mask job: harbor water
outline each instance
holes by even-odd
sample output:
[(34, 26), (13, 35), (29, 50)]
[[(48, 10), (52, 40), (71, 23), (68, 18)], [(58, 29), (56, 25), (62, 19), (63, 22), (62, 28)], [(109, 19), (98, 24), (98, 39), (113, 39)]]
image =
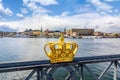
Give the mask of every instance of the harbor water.
[[(6, 62), (25, 61), (44, 60), (49, 58), (45, 55), (44, 50), (44, 45), (48, 42), (54, 41), (58, 41), (58, 39), (56, 38), (0, 38), (0, 62)], [(78, 43), (79, 47), (77, 52), (75, 56), (76, 57), (95, 56), (102, 55), (107, 55), (120, 54), (120, 38), (109, 38), (93, 39), (73, 39), (65, 38), (65, 41), (74, 42)], [(90, 65), (90, 66), (96, 74), (103, 69), (104, 69), (106, 62), (104, 65), (104, 63), (102, 64), (98, 64)], [(111, 78), (111, 74), (109, 74), (105, 76), (108, 78), (104, 80), (112, 80)], [(60, 77), (60, 74), (63, 72), (60, 73), (55, 73), (59, 75), (59, 77), (57, 80), (61, 80), (62, 74)], [(86, 75), (89, 75), (86, 73), (85, 71)], [(60, 72), (59, 70), (57, 71)], [(87, 80), (87, 77), (86, 78)]]

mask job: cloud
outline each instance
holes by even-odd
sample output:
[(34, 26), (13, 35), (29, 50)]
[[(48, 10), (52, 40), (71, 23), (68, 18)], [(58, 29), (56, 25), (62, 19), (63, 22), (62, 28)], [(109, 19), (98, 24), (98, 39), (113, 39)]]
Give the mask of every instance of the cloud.
[(0, 26), (2, 25), (6, 25), (10, 27), (11, 29), (15, 29), (19, 31), (23, 31), (30, 28), (33, 29), (41, 29), (41, 27), (42, 25), (44, 30), (49, 29), (51, 30), (58, 29), (58, 30), (64, 28), (62, 29), (67, 28), (67, 29), (74, 28), (85, 28), (83, 27), (89, 28), (93, 28), (98, 31), (107, 32), (119, 32), (120, 26), (120, 16), (115, 16), (105, 15), (101, 15), (97, 13), (87, 13), (85, 14), (81, 14), (71, 15), (73, 16), (68, 15), (64, 16), (64, 17), (60, 15), (54, 16), (44, 15), (38, 14), (40, 15), (34, 15), (31, 17), (27, 17), (21, 20), (17, 21), (6, 21), (0, 22)]
[(75, 11), (78, 13), (90, 13), (95, 12), (91, 7), (91, 5), (89, 4), (85, 4), (87, 5), (81, 5), (80, 8), (79, 8)]
[(40, 4), (45, 5), (49, 5), (56, 4), (58, 3), (54, 0), (23, 0), (23, 5), (24, 5), (30, 9), (32, 12), (33, 10), (33, 14), (45, 14), (50, 12), (52, 12), (46, 9), (41, 6), (40, 5)]
[(103, 1), (109, 2), (120, 1), (120, 0), (105, 0)]
[(40, 3), (42, 5), (55, 5), (60, 4), (55, 0), (23, 0), (23, 3), (26, 4), (33, 2), (36, 3)]
[[(46, 14), (48, 13), (52, 12), (51, 11), (44, 8), (45, 6), (54, 5), (58, 5), (59, 3), (55, 0), (23, 0), (23, 4), (25, 8), (21, 8), (21, 12), (16, 14), (16, 16), (20, 17), (25, 17), (18, 20), (10, 21), (1, 19), (2, 16), (0, 16), (0, 26), (6, 26), (10, 28), (11, 29), (17, 30), (19, 31), (23, 31), (30, 28), (33, 29), (41, 29), (41, 25), (45, 31), (45, 29), (51, 29), (49, 30), (56, 29), (61, 29), (68, 28), (66, 29), (75, 28), (85, 28), (83, 27), (89, 28), (93, 28), (98, 31), (107, 32), (114, 32), (118, 31), (119, 33), (120, 27), (120, 16), (118, 15), (114, 16), (106, 14), (106, 12), (110, 12), (111, 14), (113, 7), (104, 2), (103, 2), (99, 0), (88, 0), (91, 4), (90, 4), (79, 6), (83, 8), (76, 9), (76, 14), (72, 14), (68, 11), (67, 10), (62, 12), (60, 15), (51, 15), (53, 16)], [(2, 9), (2, 14), (4, 11), (4, 15), (6, 13), (11, 13), (11, 15), (13, 14), (11, 10), (7, 8), (6, 7), (5, 9), (1, 3), (2, 0), (0, 0), (0, 14)], [(27, 14), (29, 10), (33, 12), (33, 15), (31, 16), (26, 17), (22, 16)], [(96, 8), (98, 12), (92, 10), (91, 6), (92, 3)], [(114, 12), (118, 12), (117, 8), (116, 10), (113, 10)]]
[(35, 0), (33, 1), (38, 2), (42, 5), (55, 5), (59, 3), (55, 0)]
[(110, 12), (111, 14), (112, 10), (113, 7), (112, 6), (106, 3), (99, 0), (89, 0), (87, 1), (94, 5), (97, 9), (97, 11), (101, 11), (101, 10), (106, 12)]
[(61, 15), (62, 17), (67, 16), (71, 13), (67, 11), (64, 11)]
[(115, 12), (118, 12), (120, 10), (116, 9), (115, 8)]
[(25, 14), (29, 13), (28, 12), (26, 8), (22, 8), (21, 11), (21, 13)]
[(2, 0), (0, 0), (0, 14), (5, 15), (12, 16), (13, 12), (8, 8), (5, 8), (2, 4)]
[(116, 1), (114, 0), (105, 0), (103, 1), (110, 2)]
[(4, 26), (0, 26), (0, 31), (9, 32), (16, 32), (16, 30), (15, 30), (3, 25)]
[(17, 15), (16, 13), (17, 17), (23, 17), (23, 14), (17, 13)]
[[(62, 12), (60, 15), (55, 15), (51, 16), (46, 13), (48, 13), (52, 12), (48, 10), (43, 7), (44, 6), (55, 5), (60, 4), (55, 0), (23, 0), (23, 5), (27, 7), (28, 8), (22, 8), (20, 13), (15, 14), (19, 17), (23, 17), (23, 15), (28, 13), (27, 9), (28, 10), (31, 10), (33, 13), (33, 15), (28, 17), (21, 18), (21, 20), (13, 21), (1, 20), (0, 22), (0, 26), (4, 26), (2, 25), (12, 28), (10, 29), (15, 29), (19, 31), (23, 31), (30, 28), (33, 29), (41, 29), (41, 26), (43, 26), (43, 29), (51, 29), (49, 30), (56, 29), (61, 29), (68, 28), (66, 29), (75, 28), (85, 28), (83, 27), (90, 28), (94, 28), (98, 31), (109, 32), (119, 31), (120, 25), (120, 17), (119, 15), (117, 16), (108, 15), (104, 12), (111, 12), (113, 7), (104, 2), (102, 2), (98, 0), (88, 0), (89, 2), (95, 6), (96, 6), (97, 10), (99, 13), (96, 12), (90, 8), (88, 8), (92, 5), (85, 5), (80, 8), (77, 11), (79, 12), (76, 14), (72, 14), (68, 11), (67, 10)], [(114, 12), (117, 12), (117, 10), (115, 11), (114, 9)], [(45, 2), (48, 1), (47, 3)]]

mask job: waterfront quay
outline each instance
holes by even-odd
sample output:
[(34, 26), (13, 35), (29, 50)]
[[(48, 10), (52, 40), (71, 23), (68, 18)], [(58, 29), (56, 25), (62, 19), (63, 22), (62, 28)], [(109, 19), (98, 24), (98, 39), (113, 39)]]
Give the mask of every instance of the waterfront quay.
[[(28, 29), (22, 32), (6, 32), (0, 31), (0, 37), (6, 37), (21, 38), (39, 38), (43, 37), (50, 38), (59, 38), (61, 33), (62, 34), (63, 34), (65, 38), (119, 38), (120, 37), (120, 33), (117, 33), (113, 32), (115, 33), (110, 33), (99, 31), (95, 31), (95, 29), (87, 28), (89, 29), (79, 28), (81, 29), (77, 28), (79, 29), (72, 28), (67, 30), (65, 28), (64, 31), (56, 30), (51, 30), (47, 29), (44, 31), (43, 32), (42, 27), (40, 30), (36, 30)], [(90, 37), (93, 36), (95, 37)]]
[[(17, 72), (21, 71), (25, 71), (30, 70), (29, 73), (23, 75), (27, 75), (23, 77), (20, 77), (20, 75), (15, 76), (11, 79), (14, 80), (16, 80), (16, 76), (17, 78), (17, 80), (61, 80), (61, 79), (55, 79), (55, 76), (53, 76), (57, 73), (56, 72), (59, 68), (63, 68), (64, 70), (62, 72), (66, 71), (67, 73), (67, 74), (64, 79), (62, 79), (63, 80), (119, 80), (120, 78), (118, 75), (119, 75), (118, 70), (120, 69), (120, 65), (119, 61), (120, 59), (120, 55), (102, 55), (104, 56), (99, 56), (83, 57), (79, 57), (73, 58), (75, 59), (71, 62), (59, 63), (51, 64), (49, 60), (33, 61), (16, 62), (4, 63), (0, 63), (0, 74), (5, 73), (9, 73), (13, 72), (12, 73), (17, 71)], [(107, 61), (107, 66), (105, 66), (105, 68), (98, 74), (99, 73), (94, 73), (90, 67), (89, 64), (91, 64), (106, 63)], [(107, 79), (105, 78), (105, 74), (110, 70), (111, 70), (111, 66), (113, 68), (112, 72), (111, 72), (113, 76), (112, 79)], [(92, 77), (87, 77), (89, 76), (85, 74), (86, 73), (88, 74)], [(7, 80), (9, 79), (5, 79), (3, 80)]]

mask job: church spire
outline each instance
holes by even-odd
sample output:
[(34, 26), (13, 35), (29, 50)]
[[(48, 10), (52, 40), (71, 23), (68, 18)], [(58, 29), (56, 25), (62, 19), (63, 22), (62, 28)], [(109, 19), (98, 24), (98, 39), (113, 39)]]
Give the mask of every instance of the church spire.
[(41, 30), (40, 30), (42, 33), (42, 27), (41, 25)]

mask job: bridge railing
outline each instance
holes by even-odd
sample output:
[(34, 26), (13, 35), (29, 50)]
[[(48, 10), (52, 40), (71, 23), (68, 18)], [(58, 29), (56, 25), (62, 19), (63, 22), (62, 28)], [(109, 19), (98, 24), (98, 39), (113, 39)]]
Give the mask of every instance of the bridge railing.
[[(55, 76), (55, 74), (57, 70), (59, 74), (58, 68), (59, 69), (62, 68), (64, 69), (62, 73), (64, 73), (65, 70), (67, 73), (67, 74), (63, 80), (86, 80), (86, 72), (89, 73), (90, 76), (92, 76), (92, 79), (91, 80), (103, 80), (104, 76), (106, 73), (108, 71), (112, 69), (113, 69), (113, 79), (110, 80), (119, 80), (120, 78), (116, 75), (120, 74), (118, 73), (118, 69), (120, 68), (120, 62), (119, 64), (120, 56), (120, 55), (102, 55), (104, 56), (100, 56), (84, 57), (79, 57), (75, 58), (73, 62), (63, 63), (52, 64), (48, 61), (50, 60), (33, 61), (19, 62), (4, 63), (0, 63), (0, 74), (7, 73), (15, 72), (20, 71), (29, 71), (24, 75), (28, 75), (26, 77), (19, 79), (16, 80), (56, 80), (54, 74)], [(105, 69), (102, 70), (101, 73), (97, 74), (93, 71), (89, 65), (90, 64), (97, 64), (99, 63), (105, 63)], [(87, 79), (88, 80), (89, 80), (91, 79)], [(107, 80), (106, 78), (105, 80)]]

